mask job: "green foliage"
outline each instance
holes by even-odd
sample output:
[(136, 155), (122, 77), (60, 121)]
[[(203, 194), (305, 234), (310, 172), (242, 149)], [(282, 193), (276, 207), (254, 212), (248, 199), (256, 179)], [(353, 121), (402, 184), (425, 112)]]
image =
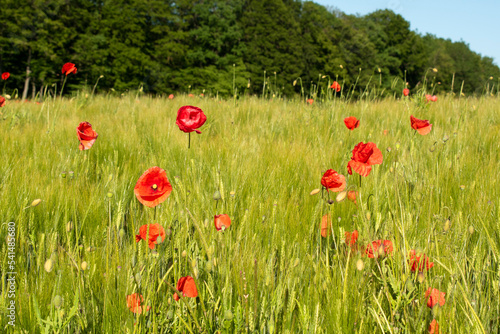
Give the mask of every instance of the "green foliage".
[[(335, 80), (339, 81), (351, 97), (361, 97), (368, 87), (377, 88), (379, 96), (390, 96), (401, 93), (406, 81), (410, 89), (420, 89), (423, 82), (429, 79), (427, 71), (435, 67), (440, 71), (429, 80), (434, 80), (433, 92), (491, 93), (490, 77), (498, 81), (500, 70), (492, 59), (474, 53), (464, 41), (454, 42), (429, 35), (423, 36), (411, 30), (409, 23), (401, 16), (389, 10), (380, 10), (364, 16), (346, 15), (338, 11), (332, 11), (311, 1), (287, 0), (178, 0), (137, 0), (101, 1), (77, 0), (73, 1), (5, 0), (2, 6), (2, 15), (6, 18), (0, 27), (0, 72), (7, 71), (12, 74), (6, 91), (23, 90), (28, 66), (30, 70), (30, 95), (56, 94), (63, 81), (61, 66), (67, 62), (75, 62), (79, 72), (68, 79), (66, 92), (70, 93), (72, 88), (93, 87), (98, 80), (97, 92), (113, 89), (120, 93), (143, 86), (144, 92), (161, 95), (177, 92), (188, 92), (227, 96), (250, 94), (291, 97), (298, 93), (311, 97), (328, 92), (328, 84)], [(300, 76), (301, 86), (290, 85)]]

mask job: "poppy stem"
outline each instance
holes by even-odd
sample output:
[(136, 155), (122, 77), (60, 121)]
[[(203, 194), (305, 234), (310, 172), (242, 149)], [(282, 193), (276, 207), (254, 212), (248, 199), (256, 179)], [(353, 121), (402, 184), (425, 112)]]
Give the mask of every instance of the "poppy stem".
[(362, 177), (360, 173), (359, 175), (359, 187), (361, 188), (362, 181)]
[(62, 99), (63, 90), (67, 79), (67, 75), (66, 75), (64, 80), (63, 83), (60, 93), (60, 98)]
[(188, 134), (188, 149), (190, 149), (190, 139), (191, 135), (190, 137), (190, 131)]
[(154, 221), (156, 222), (157, 207), (158, 206), (155, 206), (154, 211)]

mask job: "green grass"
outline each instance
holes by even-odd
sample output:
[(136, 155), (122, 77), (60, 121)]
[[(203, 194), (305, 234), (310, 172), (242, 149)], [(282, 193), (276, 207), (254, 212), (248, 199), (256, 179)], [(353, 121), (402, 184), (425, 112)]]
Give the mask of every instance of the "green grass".
[[(284, 333), (424, 333), (434, 317), (444, 333), (499, 333), (500, 321), (500, 187), (498, 183), (500, 162), (500, 103), (498, 98), (442, 98), (428, 106), (415, 100), (369, 100), (350, 103), (338, 99), (310, 105), (299, 101), (267, 100), (247, 97), (236, 102), (183, 96), (173, 100), (132, 96), (87, 98), (81, 93), (71, 100), (49, 100), (42, 104), (9, 102), (0, 116), (0, 221), (16, 223), (16, 332), (81, 333), (231, 333), (235, 332)], [(359, 190), (358, 206), (348, 200), (330, 205), (321, 196), (308, 194), (320, 185), (323, 172), (331, 168), (348, 177), (346, 167), (354, 146), (360, 142), (375, 142), (385, 157), (360, 184), (357, 173), (347, 178), (348, 188)], [(170, 197), (155, 210), (140, 205), (132, 191), (140, 175), (153, 165), (165, 169), (173, 188)], [(191, 149), (187, 150), (188, 136), (174, 124), (178, 107), (191, 104), (203, 109), (208, 118), (201, 135), (191, 134)], [(0, 307), (1, 331), (12, 331), (7, 318), (7, 224), (0, 229), (1, 283)], [(140, 225), (158, 222), (172, 233), (152, 252), (144, 241), (134, 242)], [(409, 269), (407, 255), (412, 248), (426, 253), (434, 263), (421, 283)], [(189, 275), (195, 278), (200, 296), (175, 302), (172, 297), (178, 278)], [(79, 151), (76, 128), (81, 121), (89, 121), (100, 136), (89, 151)], [(368, 242), (386, 238), (394, 243), (394, 254), (373, 260), (363, 255)], [(126, 296), (138, 292), (152, 309), (144, 315), (136, 315), (127, 308)], [(429, 286), (447, 293), (444, 307), (429, 309), (424, 295)], [(431, 134), (422, 137), (410, 128), (410, 115), (432, 122)], [(227, 231), (216, 232), (213, 222), (214, 214), (229, 213), (233, 224)], [(352, 253), (343, 242), (343, 231), (359, 230), (358, 251)], [(320, 234), (321, 217), (329, 212), (333, 218), (333, 234), (325, 240)], [(346, 116), (355, 116), (361, 120), (360, 128), (350, 131), (342, 124)], [(55, 263), (49, 273), (43, 267), (49, 257)], [(216, 205), (212, 195), (219, 189), (223, 199)], [(58, 309), (52, 299), (57, 295), (62, 297), (62, 304)], [(39, 206), (29, 207), (37, 197), (43, 200)], [(365, 266), (361, 271), (355, 267), (360, 258)], [(84, 260), (88, 265), (87, 271), (78, 270)], [(445, 231), (446, 219), (450, 219), (450, 228)], [(65, 229), (71, 220), (73, 229)]]

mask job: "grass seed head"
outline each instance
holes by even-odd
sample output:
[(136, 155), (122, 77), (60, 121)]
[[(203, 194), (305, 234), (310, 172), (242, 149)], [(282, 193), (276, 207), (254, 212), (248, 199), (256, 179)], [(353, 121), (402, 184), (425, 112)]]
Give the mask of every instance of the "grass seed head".
[(62, 304), (62, 297), (58, 295), (56, 295), (53, 300), (53, 304), (56, 308), (60, 308)]
[(474, 232), (474, 228), (471, 224), (468, 228), (468, 232), (472, 235)]
[(53, 267), (53, 261), (51, 259), (47, 259), (44, 265), (44, 267), (45, 271), (49, 273), (50, 272), (52, 271)]
[(66, 231), (69, 232), (73, 229), (73, 225), (72, 221), (69, 221), (66, 225)]
[(81, 264), (81, 270), (84, 271), (87, 269), (88, 265), (89, 264), (85, 261), (84, 260)]

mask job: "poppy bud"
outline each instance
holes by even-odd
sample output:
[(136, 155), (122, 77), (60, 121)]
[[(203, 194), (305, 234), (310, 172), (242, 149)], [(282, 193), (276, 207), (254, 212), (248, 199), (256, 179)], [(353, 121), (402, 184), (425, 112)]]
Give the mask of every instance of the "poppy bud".
[(358, 261), (356, 263), (356, 267), (358, 271), (362, 271), (364, 268), (364, 263), (362, 259), (358, 259)]
[(197, 267), (196, 266), (193, 270), (193, 273), (196, 279), (200, 278), (199, 277), (199, 272)]
[(216, 202), (217, 201), (221, 199), (221, 194), (218, 190), (214, 192), (213, 198)]
[(205, 268), (207, 272), (211, 272), (213, 267), (212, 268), (212, 263), (211, 261), (207, 261), (205, 265)]
[(53, 304), (56, 308), (60, 308), (60, 307), (62, 304), (62, 300), (61, 296), (57, 295), (56, 295), (53, 300)]
[(474, 228), (471, 224), (468, 228), (468, 232), (471, 234), (475, 233), (474, 232)]
[(334, 200), (333, 199), (329, 199), (328, 202), (328, 204), (332, 205), (334, 202)]
[(339, 65), (340, 68), (343, 69), (343, 65)]
[(46, 260), (46, 261), (44, 265), (44, 268), (46, 272), (51, 272), (53, 268), (53, 261), (50, 259)]
[(125, 236), (125, 231), (123, 228), (119, 230), (119, 237), (122, 238)]
[(444, 226), (444, 232), (447, 232), (450, 228), (450, 220), (449, 218), (445, 221)]
[(437, 73), (438, 71), (438, 69), (437, 68), (433, 68), (433, 72)]
[(194, 258), (191, 262), (191, 264), (193, 268), (197, 267), (197, 262)]
[(320, 191), (320, 189), (315, 189), (311, 191), (310, 194), (312, 196), (318, 194)]
[(73, 179), (74, 177), (74, 172), (73, 171), (69, 171), (69, 175), (70, 179)]
[(158, 236), (156, 242), (158, 244), (162, 243), (162, 237), (160, 236)]
[(297, 82), (297, 80), (294, 80), (293, 82), (293, 86), (295, 86)]
[(389, 170), (392, 174), (394, 172), (394, 168), (392, 167), (391, 166)]
[(135, 275), (135, 279), (138, 284), (141, 282), (141, 278), (142, 278), (140, 273), (138, 273)]
[(82, 271), (85, 271), (87, 269), (88, 265), (86, 261), (84, 261), (81, 263), (81, 267)]
[(450, 138), (446, 135), (445, 135), (442, 140), (444, 141), (442, 142), (447, 142), (449, 139)]
[(371, 214), (372, 213), (368, 212), (366, 214), (366, 219), (369, 220), (371, 219)]
[(224, 314), (224, 318), (229, 321), (231, 321), (233, 318), (233, 312), (232, 314), (231, 310), (226, 310)]
[(430, 152), (434, 152), (435, 150), (435, 145), (434, 145), (430, 147), (429, 150)]
[(235, 191), (231, 191), (230, 194), (231, 197), (234, 197), (235, 195)]
[(40, 199), (36, 199), (31, 203), (31, 207), (35, 207), (41, 203), (43, 201)]
[(73, 225), (72, 221), (69, 221), (66, 225), (66, 231), (69, 232), (73, 229)]
[(107, 195), (108, 198), (112, 198), (113, 196), (114, 195), (110, 192), (108, 192)]
[(187, 255), (187, 253), (185, 249), (181, 254), (182, 257), (186, 257)]
[(66, 178), (66, 173), (68, 172), (64, 171), (62, 173), (61, 171), (61, 176), (62, 178)]

